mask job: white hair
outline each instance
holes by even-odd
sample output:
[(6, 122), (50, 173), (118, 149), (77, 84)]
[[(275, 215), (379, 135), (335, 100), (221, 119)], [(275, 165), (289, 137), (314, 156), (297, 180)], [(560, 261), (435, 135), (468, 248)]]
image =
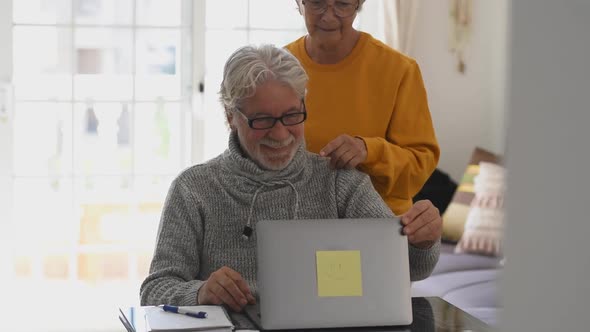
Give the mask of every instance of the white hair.
[(254, 95), (258, 86), (270, 80), (275, 80), (285, 84), (291, 87), (302, 100), (305, 95), (308, 77), (298, 60), (290, 53), (287, 50), (270, 45), (262, 45), (260, 46), (245, 46), (238, 49), (230, 56), (225, 65), (223, 75), (223, 79), (219, 93), (221, 102), (224, 107), (226, 115), (238, 108), (243, 100)]

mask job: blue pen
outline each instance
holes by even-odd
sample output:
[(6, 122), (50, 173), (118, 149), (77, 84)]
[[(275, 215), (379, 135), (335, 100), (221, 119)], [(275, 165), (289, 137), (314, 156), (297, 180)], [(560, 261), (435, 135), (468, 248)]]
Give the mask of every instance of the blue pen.
[(202, 311), (194, 311), (182, 308), (175, 306), (167, 305), (163, 305), (162, 308), (164, 311), (169, 312), (180, 314), (183, 314), (191, 317), (203, 319), (203, 318), (207, 318), (207, 313)]

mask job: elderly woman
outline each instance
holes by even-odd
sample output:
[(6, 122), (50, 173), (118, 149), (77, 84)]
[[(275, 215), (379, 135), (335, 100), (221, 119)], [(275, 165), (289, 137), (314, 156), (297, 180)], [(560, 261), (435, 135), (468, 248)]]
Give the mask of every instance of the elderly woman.
[(365, 0), (296, 0), (301, 14), (304, 18), (308, 34), (285, 47), (298, 58), (309, 76), (308, 91), (305, 99), (309, 112), (309, 118), (306, 124), (306, 141), (308, 149), (329, 158), (333, 168), (357, 168), (370, 176), (374, 186), (394, 213), (401, 215), (410, 243), (422, 247), (430, 246), (440, 239), (442, 221), (438, 211), (430, 201), (421, 201), (412, 206), (412, 200), (436, 167), (440, 154), (428, 106), (426, 93), (420, 71), (416, 61), (394, 50), (366, 33), (355, 30), (352, 25)]
[[(330, 169), (327, 160), (305, 150), (304, 139), (304, 125), (307, 115), (303, 98), (308, 77), (297, 60), (286, 50), (270, 46), (240, 48), (232, 55), (226, 64), (220, 94), (231, 130), (228, 149), (221, 155), (203, 164), (190, 167), (177, 177), (170, 188), (162, 214), (150, 273), (141, 286), (141, 305), (172, 304), (177, 305), (224, 304), (239, 312), (246, 304), (255, 302), (256, 280), (256, 222), (266, 219), (376, 218), (392, 218), (393, 214), (373, 187), (368, 176), (356, 170)], [(421, 249), (409, 246), (410, 277), (413, 281), (429, 276), (438, 259), (439, 247)]]

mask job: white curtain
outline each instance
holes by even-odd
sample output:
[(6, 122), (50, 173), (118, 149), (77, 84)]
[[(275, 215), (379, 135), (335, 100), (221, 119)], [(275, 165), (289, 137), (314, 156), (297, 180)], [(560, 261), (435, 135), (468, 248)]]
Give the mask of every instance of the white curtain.
[(390, 46), (403, 53), (411, 55), (413, 44), (417, 13), (422, 0), (386, 0), (382, 2), (383, 13), (384, 41)]

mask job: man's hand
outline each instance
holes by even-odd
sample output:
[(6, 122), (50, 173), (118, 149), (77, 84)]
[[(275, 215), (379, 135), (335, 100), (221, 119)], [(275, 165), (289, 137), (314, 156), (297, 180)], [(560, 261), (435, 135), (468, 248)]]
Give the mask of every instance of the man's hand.
[(367, 150), (365, 142), (360, 138), (344, 134), (339, 136), (327, 144), (320, 152), (321, 156), (330, 158), (330, 167), (337, 169), (343, 168), (350, 169), (355, 168), (357, 165), (366, 160), (367, 156)]
[(409, 243), (418, 248), (425, 249), (429, 248), (439, 240), (442, 234), (442, 219), (438, 209), (428, 200), (422, 200), (415, 203), (410, 209), (410, 210), (401, 216), (401, 221), (403, 228), (403, 233), (408, 236)]
[(201, 288), (198, 293), (198, 304), (210, 304), (217, 305), (226, 304), (234, 311), (238, 312), (242, 311), (243, 307), (248, 304), (255, 304), (256, 302), (246, 282), (239, 273), (232, 269), (224, 266), (211, 274), (209, 278)]

